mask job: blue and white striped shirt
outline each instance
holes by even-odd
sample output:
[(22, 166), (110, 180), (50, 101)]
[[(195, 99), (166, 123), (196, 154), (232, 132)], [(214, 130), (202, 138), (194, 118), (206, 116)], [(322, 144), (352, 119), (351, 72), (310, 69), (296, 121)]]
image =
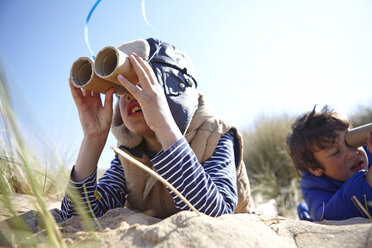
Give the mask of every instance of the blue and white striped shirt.
[[(181, 138), (165, 151), (159, 152), (151, 161), (156, 171), (171, 184), (199, 211), (211, 216), (218, 216), (228, 213), (234, 213), (238, 200), (236, 180), (236, 169), (234, 153), (234, 138), (232, 130), (221, 137), (212, 156), (202, 164), (198, 162), (195, 154), (187, 142), (185, 138)], [(117, 154), (111, 163), (111, 167), (104, 174), (97, 185), (97, 171), (83, 181), (79, 182), (72, 181), (70, 176), (67, 192), (73, 189), (79, 191), (82, 209), (90, 214), (93, 211), (97, 217), (101, 216), (110, 209), (120, 207), (124, 207), (127, 188), (123, 169)], [(61, 212), (61, 219), (65, 220), (78, 213), (72, 204), (72, 200), (66, 195), (62, 201)], [(176, 195), (171, 190), (170, 192), (176, 207), (179, 211), (184, 210), (190, 210), (188, 206)], [(86, 192), (83, 191), (85, 186)]]

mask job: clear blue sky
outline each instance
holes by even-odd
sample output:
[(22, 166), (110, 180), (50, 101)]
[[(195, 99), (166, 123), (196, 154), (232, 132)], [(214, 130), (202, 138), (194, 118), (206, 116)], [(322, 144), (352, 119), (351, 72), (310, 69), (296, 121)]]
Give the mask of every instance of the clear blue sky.
[[(372, 1), (310, 0), (237, 0), (231, 1), (201, 0), (145, 0), (147, 19), (159, 34), (159, 38), (173, 44), (187, 53), (194, 63), (199, 76), (199, 91), (207, 97), (220, 115), (243, 130), (261, 115), (291, 114), (296, 115), (309, 110), (315, 105), (328, 104), (349, 116), (361, 106), (372, 106)], [(75, 159), (82, 136), (78, 115), (69, 91), (67, 81), (71, 65), (76, 58), (90, 55), (84, 40), (84, 21), (96, 0), (67, 0), (61, 1), (39, 0), (0, 0), (0, 60), (8, 82), (17, 116), (28, 134), (40, 140), (45, 139), (54, 144), (63, 153), (73, 153), (71, 160)], [(92, 15), (89, 27), (90, 43), (95, 53), (108, 44), (117, 46), (126, 41), (157, 36), (146, 24), (141, 11), (141, 0), (103, 0)], [(99, 167), (106, 168), (114, 153), (108, 148), (116, 142), (110, 137)]]

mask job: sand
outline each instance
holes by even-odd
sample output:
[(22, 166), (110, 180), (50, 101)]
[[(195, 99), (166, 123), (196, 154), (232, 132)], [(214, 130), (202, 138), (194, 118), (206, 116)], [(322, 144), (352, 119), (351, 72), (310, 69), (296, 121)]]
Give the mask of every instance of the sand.
[[(224, 215), (215, 219), (205, 215), (199, 216), (189, 211), (183, 211), (163, 220), (147, 216), (141, 213), (124, 208), (109, 210), (104, 216), (98, 218), (95, 231), (86, 231), (79, 218), (75, 216), (68, 220), (59, 224), (63, 235), (63, 239), (67, 246), (88, 247), (95, 245), (99, 247), (287, 247), (372, 247), (372, 221), (364, 218), (354, 218), (342, 221), (325, 221), (318, 223), (288, 219), (271, 214), (246, 214)], [(27, 211), (30, 217), (35, 212)], [(34, 226), (34, 228), (40, 231), (40, 227)], [(2, 222), (6, 221), (3, 215)]]

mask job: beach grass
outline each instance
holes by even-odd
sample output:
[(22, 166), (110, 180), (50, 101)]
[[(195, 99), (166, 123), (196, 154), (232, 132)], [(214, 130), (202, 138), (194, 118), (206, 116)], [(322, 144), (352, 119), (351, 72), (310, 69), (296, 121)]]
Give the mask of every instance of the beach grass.
[[(31, 152), (24, 140), (18, 127), (16, 119), (13, 113), (8, 90), (2, 71), (0, 71), (0, 115), (1, 140), (0, 159), (0, 188), (2, 209), (8, 212), (12, 218), (12, 222), (2, 222), (1, 232), (3, 241), (14, 246), (25, 246), (33, 247), (43, 239), (50, 247), (65, 247), (63, 242), (61, 233), (57, 225), (55, 220), (47, 208), (44, 196), (50, 192), (55, 185), (45, 169), (33, 152)], [(35, 197), (34, 206), (45, 228), (46, 236), (38, 236), (33, 233), (24, 221), (20, 218), (12, 201), (12, 197), (13, 193), (29, 194)]]
[(370, 107), (364, 106), (360, 106), (358, 109), (358, 111), (350, 116), (350, 119), (352, 127), (357, 127), (368, 123), (372, 123), (372, 108)]
[[(52, 216), (52, 212), (47, 207), (48, 201), (54, 201), (61, 202), (65, 192), (70, 173), (70, 170), (57, 149), (47, 143), (37, 144), (37, 146), (42, 152), (35, 150), (36, 142), (35, 138), (25, 136), (20, 127), (14, 114), (7, 87), (6, 81), (0, 67), (0, 128), (1, 132), (0, 139), (0, 211), (9, 218), (5, 221), (0, 221), (0, 246), (4, 245), (14, 247), (35, 247), (42, 244), (46, 247), (67, 247), (62, 235), (60, 227), (56, 222), (59, 216)], [(81, 199), (80, 193), (71, 191), (70, 190), (69, 194), (82, 221), (82, 229), (89, 231), (92, 235), (89, 244), (90, 247), (98, 247), (98, 241), (93, 231), (101, 230), (100, 224), (94, 216), (90, 216), (83, 209), (84, 205)], [(24, 212), (25, 209), (19, 210), (21, 206), (17, 206), (14, 200), (14, 195), (28, 195), (28, 199), (32, 199), (33, 206), (31, 211)], [(29, 216), (32, 216), (31, 222), (35, 222), (30, 224)], [(103, 173), (99, 171), (100, 176)], [(34, 227), (38, 224), (38, 228)]]
[(264, 203), (272, 199), (276, 200), (277, 206), (278, 214), (290, 218), (297, 219), (296, 206), (302, 199), (301, 193), (299, 187), (299, 178), (296, 172), (291, 159), (287, 152), (285, 142), (290, 129), (291, 124), (294, 119), (283, 114), (275, 117), (261, 117), (256, 120), (251, 128), (243, 132), (244, 144), (244, 160), (246, 167), (252, 190), (252, 194), (256, 204)]

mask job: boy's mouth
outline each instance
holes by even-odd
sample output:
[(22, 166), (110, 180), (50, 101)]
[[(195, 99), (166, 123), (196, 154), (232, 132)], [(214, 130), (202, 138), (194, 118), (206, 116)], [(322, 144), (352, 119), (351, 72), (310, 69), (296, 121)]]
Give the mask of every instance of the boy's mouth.
[(127, 115), (130, 116), (140, 112), (142, 112), (142, 110), (138, 102), (136, 101), (134, 101), (130, 103), (129, 104), (127, 108)]
[(351, 168), (350, 168), (353, 172), (357, 172), (362, 169), (363, 169), (363, 160), (358, 160), (360, 161), (355, 162)]

